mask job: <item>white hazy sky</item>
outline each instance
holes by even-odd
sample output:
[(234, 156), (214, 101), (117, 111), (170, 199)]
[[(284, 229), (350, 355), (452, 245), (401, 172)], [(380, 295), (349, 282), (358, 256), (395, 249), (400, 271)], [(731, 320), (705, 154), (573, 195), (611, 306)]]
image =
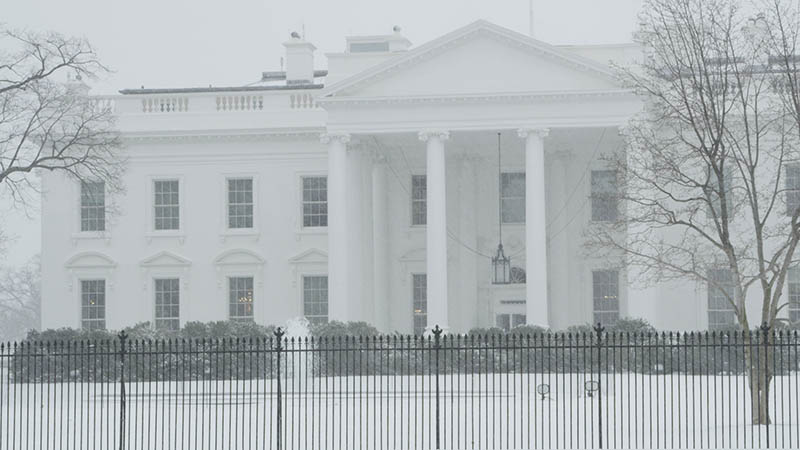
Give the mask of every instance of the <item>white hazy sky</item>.
[[(405, 34), (416, 46), (480, 18), (524, 33), (528, 32), (528, 0), (284, 0), (141, 0), (124, 2), (116, 0), (0, 0), (0, 21), (11, 27), (54, 31), (85, 37), (95, 46), (103, 61), (115, 71), (112, 75), (93, 87), (93, 93), (113, 93), (122, 88), (150, 87), (225, 86), (246, 84), (258, 80), (262, 71), (279, 69), (283, 46), (291, 31), (305, 31), (306, 37), (318, 47), (317, 67), (325, 68), (324, 53), (343, 51), (345, 35), (388, 34), (394, 25), (401, 26)], [(641, 0), (534, 0), (534, 27), (537, 38), (555, 44), (590, 44), (630, 42)], [(6, 264), (21, 264), (40, 250), (38, 211), (29, 211), (30, 219), (19, 211), (9, 210), (4, 191), (0, 187), (0, 226), (15, 239), (8, 248)]]

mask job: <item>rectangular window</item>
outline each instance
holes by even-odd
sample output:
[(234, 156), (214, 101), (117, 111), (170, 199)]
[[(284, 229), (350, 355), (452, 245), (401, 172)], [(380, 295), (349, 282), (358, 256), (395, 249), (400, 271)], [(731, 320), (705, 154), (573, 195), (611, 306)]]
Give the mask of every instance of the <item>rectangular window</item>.
[(427, 196), (426, 175), (412, 175), (412, 225), (426, 225), (427, 219)]
[(526, 314), (496, 314), (496, 326), (501, 329), (508, 330), (526, 323)]
[(615, 323), (619, 318), (619, 271), (615, 270), (598, 270), (592, 272), (593, 280), (593, 322), (605, 325)]
[(303, 276), (303, 293), (304, 315), (311, 324), (323, 324), (328, 322), (328, 276)]
[(153, 185), (154, 191), (154, 230), (180, 230), (179, 180), (156, 180)]
[(418, 335), (424, 334), (427, 324), (427, 278), (426, 274), (413, 274), (413, 319), (414, 333)]
[(250, 321), (254, 320), (253, 306), (254, 300), (254, 281), (253, 277), (229, 277), (229, 319), (233, 321)]
[(592, 221), (605, 222), (612, 222), (618, 220), (618, 200), (617, 179), (616, 172), (612, 170), (599, 170), (591, 172), (591, 207)]
[(797, 209), (800, 208), (800, 164), (795, 163), (786, 165), (786, 205), (787, 207), (786, 214), (791, 217)]
[(714, 269), (709, 271), (708, 296), (708, 321), (710, 330), (714, 330), (728, 327), (736, 323), (735, 310), (731, 302), (734, 298), (735, 285), (732, 273), (730, 269)]
[(502, 222), (510, 224), (517, 223), (525, 223), (525, 216), (526, 212), (525, 205), (526, 178), (525, 173), (501, 173), (501, 212)]
[(106, 328), (105, 317), (106, 295), (105, 286), (105, 280), (81, 280), (81, 325), (83, 329), (93, 330), (98, 329), (102, 330)]
[(156, 329), (176, 331), (180, 329), (180, 284), (178, 278), (170, 278), (166, 279), (154, 279), (155, 305), (155, 325)]
[(789, 303), (788, 307), (789, 315), (789, 322), (794, 325), (800, 325), (800, 268), (791, 268), (788, 274), (788, 297)]
[(105, 184), (101, 181), (95, 182), (81, 182), (81, 231), (105, 231)]
[(328, 225), (327, 196), (327, 177), (305, 177), (302, 179), (303, 189), (303, 227), (325, 227)]
[(227, 180), (228, 196), (228, 206), (227, 210), (228, 216), (228, 227), (232, 229), (242, 229), (253, 228), (253, 214), (254, 210), (253, 191), (253, 178), (237, 178)]

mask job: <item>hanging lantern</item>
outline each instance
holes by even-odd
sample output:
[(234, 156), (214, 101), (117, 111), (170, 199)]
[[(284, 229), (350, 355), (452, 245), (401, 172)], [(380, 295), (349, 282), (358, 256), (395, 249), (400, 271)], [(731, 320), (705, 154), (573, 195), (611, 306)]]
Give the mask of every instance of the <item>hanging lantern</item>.
[(493, 273), (493, 284), (511, 284), (511, 263), (510, 258), (505, 255), (502, 242), (502, 194), (501, 151), (500, 140), (501, 136), (498, 132), (498, 214), (499, 236), (499, 241), (496, 254), (492, 259)]

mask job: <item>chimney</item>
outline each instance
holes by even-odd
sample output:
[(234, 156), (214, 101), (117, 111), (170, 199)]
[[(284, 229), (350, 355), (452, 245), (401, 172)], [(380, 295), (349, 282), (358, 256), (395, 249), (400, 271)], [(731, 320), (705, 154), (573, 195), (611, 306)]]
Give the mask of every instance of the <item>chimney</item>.
[(284, 43), (286, 50), (286, 77), (287, 85), (310, 84), (314, 82), (314, 61), (313, 54), (316, 49), (314, 45), (306, 41), (296, 32), (292, 32), (290, 40)]

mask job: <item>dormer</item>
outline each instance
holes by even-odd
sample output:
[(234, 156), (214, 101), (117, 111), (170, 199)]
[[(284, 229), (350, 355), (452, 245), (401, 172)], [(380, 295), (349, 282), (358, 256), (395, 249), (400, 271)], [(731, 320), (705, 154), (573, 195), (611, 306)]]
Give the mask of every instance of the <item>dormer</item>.
[(346, 37), (346, 53), (379, 53), (407, 51), (411, 46), (411, 42), (401, 34), (401, 30), (399, 26), (393, 27), (393, 34), (387, 35), (361, 36), (354, 36)]

